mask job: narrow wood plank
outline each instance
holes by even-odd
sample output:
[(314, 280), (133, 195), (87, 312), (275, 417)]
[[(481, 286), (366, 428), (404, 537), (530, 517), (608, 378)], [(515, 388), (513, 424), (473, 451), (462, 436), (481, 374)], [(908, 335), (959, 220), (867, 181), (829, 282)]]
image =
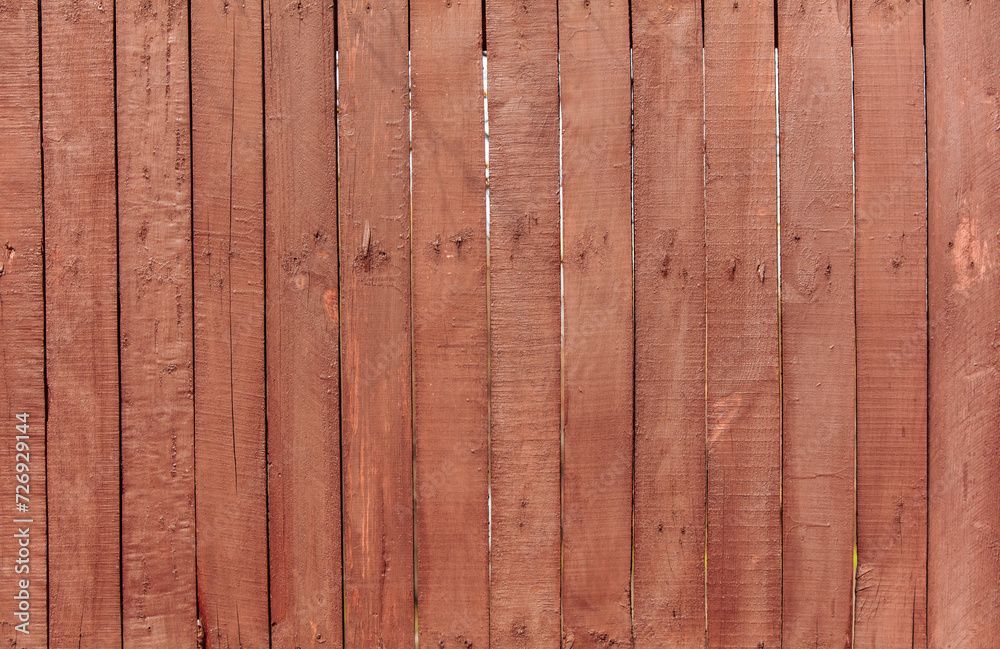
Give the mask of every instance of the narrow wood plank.
[(575, 647), (632, 647), (631, 576), (633, 417), (633, 339), (631, 193), (631, 94), (628, 4), (611, 0), (559, 4), (560, 70), (563, 139), (564, 299), (565, 308), (562, 515), (563, 561), (562, 590), (563, 644)]
[(124, 0), (116, 5), (117, 105), (119, 192), (119, 262), (122, 490), (122, 577), (123, 645), (132, 649), (194, 646), (197, 638), (194, 477), (191, 202), (187, 4), (160, 0)]
[(858, 649), (926, 647), (927, 474), (926, 165), (924, 99), (923, 2), (885, 4), (874, 0), (853, 3), (856, 188), (857, 454), (857, 572), (854, 644)]
[(444, 649), (489, 646), (489, 520), (488, 501), (487, 354), (488, 347), (483, 80), (482, 5), (477, 2), (419, 2), (411, 7), (413, 170), (413, 333), (417, 572), (420, 644)]
[(782, 470), (782, 643), (787, 646), (843, 647), (852, 644), (855, 520), (855, 403), (854, 234), (850, 4), (814, 1), (779, 0), (777, 18), (781, 187), (781, 230)]
[(928, 629), (930, 647), (976, 649), (995, 646), (1000, 617), (1000, 510), (997, 506), (1000, 458), (1000, 336), (996, 311), (1000, 300), (1000, 249), (996, 235), (1000, 229), (1000, 43), (1000, 6), (996, 3), (936, 0), (927, 4), (926, 26), (929, 205), (929, 454)]
[(231, 4), (226, 0), (192, 4), (191, 35), (195, 397), (195, 446), (199, 617), (206, 647), (268, 647), (269, 641), (265, 435), (263, 153), (261, 4)]
[(415, 639), (414, 617), (410, 304), (410, 249), (408, 44), (407, 1), (395, 0), (380, 4), (364, 0), (348, 0), (338, 4), (339, 76), (339, 119), (338, 126), (340, 227), (343, 510), (345, 647), (352, 648), (413, 646)]
[(635, 466), (633, 623), (636, 649), (657, 649), (664, 646), (704, 648), (706, 632), (705, 601), (705, 294), (704, 115), (701, 2), (694, 0), (667, 6), (647, 0), (632, 0), (634, 128), (635, 278)]
[(46, 291), (48, 419), (49, 551), (49, 641), (52, 647), (121, 647), (119, 464), (118, 316), (117, 303), (117, 221), (115, 151), (114, 14), (111, 5), (99, 2), (55, 2), (42, 4), (42, 79), (44, 119)]
[(708, 646), (714, 648), (779, 647), (781, 620), (780, 420), (777, 276), (774, 2), (711, 0), (705, 3), (706, 226), (707, 270), (707, 510), (707, 588)]
[(46, 411), (45, 388), (45, 326), (43, 276), (43, 215), (40, 104), (39, 17), (37, 3), (11, 0), (0, 11), (0, 125), (0, 317), (0, 414), (4, 442), (0, 446), (0, 487), (7, 503), (0, 524), (4, 560), (0, 573), (3, 594), (0, 615), (0, 642), (11, 647), (47, 647), (46, 584), (46, 518), (45, 465)]
[(488, 112), (490, 123), (490, 312), (491, 334), (490, 365), (491, 395), (491, 581), (490, 646), (494, 649), (556, 647), (560, 642), (560, 325), (559, 102), (557, 9), (554, 0), (526, 0), (520, 3), (486, 0), (486, 24), (488, 52)]
[(335, 15), (334, 4), (315, 1), (292, 6), (267, 0), (264, 5), (265, 104), (266, 108), (267, 357), (268, 467), (272, 646), (311, 649), (336, 649), (343, 646), (343, 614), (341, 558), (339, 348), (339, 294), (337, 229)]

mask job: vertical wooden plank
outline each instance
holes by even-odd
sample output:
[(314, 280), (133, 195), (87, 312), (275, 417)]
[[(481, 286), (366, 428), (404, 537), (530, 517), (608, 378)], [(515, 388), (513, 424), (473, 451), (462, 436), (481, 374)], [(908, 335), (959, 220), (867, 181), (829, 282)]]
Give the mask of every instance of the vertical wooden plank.
[(631, 95), (628, 4), (611, 0), (559, 4), (560, 78), (563, 138), (563, 175), (565, 346), (562, 534), (563, 544), (562, 612), (564, 645), (579, 647), (632, 647), (631, 600), (633, 353), (631, 191)]
[(707, 263), (707, 511), (707, 599), (709, 647), (778, 647), (781, 638), (780, 415), (777, 276), (774, 7), (771, 1), (708, 0), (705, 4), (706, 234)]
[(121, 647), (119, 478), (119, 424), (117, 270), (117, 224), (115, 150), (114, 6), (100, 2), (42, 4), (42, 79), (44, 114), (47, 363), (49, 412), (48, 452), (49, 562), (49, 642), (52, 646)]
[(413, 563), (410, 302), (409, 102), (407, 1), (395, 0), (380, 4), (365, 0), (347, 0), (338, 4), (339, 78), (339, 120), (338, 125), (340, 226), (343, 510), (345, 646), (351, 648), (412, 646), (415, 640)]
[(265, 437), (263, 157), (261, 4), (220, 1), (191, 5), (192, 144), (194, 271), (195, 445), (199, 619), (207, 647), (267, 647), (269, 643)]
[(704, 115), (701, 3), (695, 0), (666, 6), (647, 0), (632, 0), (634, 100), (635, 302), (635, 385), (634, 632), (636, 649), (655, 649), (665, 646), (704, 648), (706, 632), (705, 603), (705, 294)]
[(857, 447), (857, 544), (858, 558), (855, 613), (855, 645), (858, 649), (926, 647), (927, 470), (926, 167), (924, 97), (923, 2), (887, 3), (869, 0), (853, 2), (856, 187)]
[(132, 649), (193, 646), (197, 638), (193, 432), (193, 382), (190, 139), (187, 4), (162, 0), (122, 0), (116, 5), (117, 106), (119, 193), (119, 267), (122, 485), (122, 575), (123, 645)]
[(264, 13), (265, 99), (266, 104), (267, 344), (268, 467), (272, 641), (274, 647), (338, 648), (343, 646), (340, 483), (339, 296), (337, 229), (335, 15), (333, 3), (305, 2), (300, 7), (266, 0)]
[(482, 4), (477, 2), (419, 2), (411, 7), (413, 166), (413, 332), (417, 571), (420, 644), (444, 649), (489, 646), (489, 526), (488, 493), (486, 218), (482, 46)]
[(520, 3), (486, 0), (486, 24), (488, 52), (488, 111), (490, 122), (490, 265), (491, 495), (492, 501), (490, 646), (496, 649), (553, 647), (560, 643), (560, 357), (559, 88), (557, 50), (558, 42), (556, 2), (548, 0), (526, 0)]
[(0, 486), (6, 502), (0, 524), (4, 561), (0, 571), (3, 594), (0, 615), (0, 641), (11, 647), (46, 647), (46, 513), (45, 472), (46, 405), (45, 398), (45, 323), (43, 281), (43, 215), (40, 104), (39, 18), (37, 3), (12, 0), (0, 8), (0, 135), (0, 328), (0, 413), (4, 443), (0, 444)]
[(854, 233), (850, 3), (809, 0), (779, 0), (777, 22), (781, 164), (781, 325), (783, 426), (782, 523), (782, 643), (788, 646), (850, 646), (852, 637), (855, 521), (855, 400)]
[(1000, 508), (996, 507), (1000, 480), (1000, 332), (997, 306), (1000, 302), (1000, 78), (1000, 5), (995, 3), (936, 0), (927, 3), (926, 20), (929, 207), (929, 461), (928, 630), (930, 647), (976, 649), (995, 646), (1000, 620)]

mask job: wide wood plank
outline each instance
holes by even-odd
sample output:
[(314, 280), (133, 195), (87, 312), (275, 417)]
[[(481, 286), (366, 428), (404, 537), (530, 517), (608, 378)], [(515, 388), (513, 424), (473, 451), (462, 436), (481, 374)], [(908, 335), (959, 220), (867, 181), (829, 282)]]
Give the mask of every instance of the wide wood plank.
[(854, 224), (850, 4), (795, 0), (779, 0), (777, 17), (781, 186), (781, 247), (782, 461), (782, 644), (789, 646), (849, 647), (852, 638), (855, 520), (854, 484), (855, 418)]
[(488, 0), (486, 6), (488, 64), (488, 112), (490, 124), (490, 262), (491, 496), (492, 500), (490, 645), (495, 649), (552, 647), (560, 644), (560, 332), (559, 89), (557, 50), (558, 35), (556, 3), (551, 0), (526, 0), (520, 3)]
[(705, 287), (704, 124), (701, 3), (693, 0), (668, 6), (646, 0), (632, 0), (632, 23), (634, 96), (635, 308), (635, 361), (634, 576), (633, 611), (634, 641), (637, 649), (656, 649), (666, 646), (703, 649), (705, 642), (705, 476)]
[(874, 0), (853, 3), (856, 192), (857, 443), (857, 574), (854, 633), (854, 646), (860, 649), (926, 647), (927, 473), (926, 165), (924, 96), (923, 2), (888, 4)]
[(130, 648), (194, 647), (199, 633), (196, 605), (193, 362), (190, 131), (187, 4), (157, 0), (124, 0), (116, 5), (117, 124), (119, 187), (119, 262), (122, 492), (122, 577), (123, 645)]
[(419, 2), (411, 7), (413, 170), (413, 328), (417, 573), (420, 644), (444, 649), (489, 646), (489, 538), (487, 392), (487, 297), (482, 22), (481, 2)]
[(712, 648), (778, 647), (780, 641), (781, 617), (780, 411), (777, 278), (777, 243), (774, 12), (773, 1), (708, 0), (705, 4), (706, 237), (707, 258), (707, 589), (708, 645)]
[(340, 227), (342, 426), (345, 647), (356, 649), (381, 646), (401, 648), (414, 645), (414, 618), (410, 307), (410, 238), (408, 72), (408, 8), (405, 0), (393, 0), (380, 4), (364, 0), (349, 0), (338, 4), (339, 74), (339, 191)]
[(195, 445), (199, 616), (207, 647), (269, 647), (265, 439), (263, 156), (261, 5), (216, 1), (192, 4), (191, 25), (193, 224), (194, 275)]
[(1000, 625), (1000, 516), (996, 498), (1000, 487), (1000, 339), (997, 306), (1000, 302), (1000, 140), (1000, 4), (951, 0), (929, 0), (926, 13), (929, 215), (929, 462), (928, 623), (929, 645), (936, 648), (984, 649), (996, 645), (996, 631)]
[(339, 295), (337, 231), (335, 13), (332, 3), (303, 2), (301, 7), (267, 1), (264, 5), (264, 35), (266, 134), (267, 385), (270, 576), (272, 646), (323, 649), (343, 647), (340, 482)]
[(563, 136), (562, 163), (563, 175), (564, 303), (565, 307), (562, 516), (563, 562), (562, 597), (563, 643), (575, 647), (632, 647), (631, 580), (633, 417), (633, 340), (631, 194), (631, 99), (628, 3), (609, 0), (559, 4), (560, 82)]
[(46, 592), (46, 541), (45, 442), (46, 434), (44, 289), (43, 284), (43, 217), (40, 95), (39, 20), (37, 3), (12, 0), (0, 10), (0, 126), (0, 340), (0, 424), (4, 440), (0, 445), (0, 487), (7, 503), (0, 524), (0, 549), (6, 560), (0, 566), (0, 582), (3, 594), (0, 615), (0, 642), (12, 647), (39, 648), (47, 647)]
[(116, 170), (115, 166), (114, 15), (111, 6), (100, 2), (54, 2), (42, 4), (42, 74), (44, 133), (46, 244), (46, 300), (48, 399), (47, 475), (49, 488), (49, 645), (61, 647), (121, 647), (119, 488), (119, 433)]

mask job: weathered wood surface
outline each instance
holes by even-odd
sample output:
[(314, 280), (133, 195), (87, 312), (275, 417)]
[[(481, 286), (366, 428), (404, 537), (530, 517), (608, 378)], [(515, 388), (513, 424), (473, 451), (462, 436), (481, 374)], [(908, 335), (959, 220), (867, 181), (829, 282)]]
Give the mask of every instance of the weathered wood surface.
[(983, 649), (994, 646), (1000, 622), (1000, 510), (997, 506), (1000, 458), (1000, 328), (997, 321), (997, 306), (1000, 302), (1000, 165), (1000, 94), (1000, 4), (935, 0), (926, 5), (928, 176), (929, 368), (928, 644), (936, 649)]
[(488, 52), (488, 111), (490, 126), (490, 367), (491, 547), (490, 644), (493, 649), (554, 647), (560, 643), (560, 470), (561, 394), (559, 90), (557, 8), (553, 0), (529, 0), (519, 4), (490, 0), (486, 1), (486, 27)]
[(708, 646), (714, 649), (779, 645), (781, 632), (781, 452), (777, 256), (777, 182), (775, 92), (774, 6), (771, 1), (747, 2), (711, 1), (705, 3), (705, 191), (707, 276), (707, 584)]
[(157, 0), (151, 2), (127, 0), (116, 5), (116, 43), (119, 240), (119, 328), (121, 395), (122, 646), (138, 649), (193, 646), (198, 636), (195, 542), (194, 411), (191, 172), (191, 140), (187, 4)]
[(856, 188), (857, 447), (857, 574), (854, 631), (854, 644), (858, 649), (926, 647), (927, 489), (927, 210), (924, 96), (923, 2), (887, 4), (875, 1), (855, 2), (853, 7)]
[[(0, 0), (0, 399), (9, 437), (0, 447), (1, 535), (0, 582), (0, 640), (19, 647), (406, 647), (415, 641), (445, 647), (879, 647), (992, 648), (1000, 620), (998, 480), (997, 232), (1000, 12), (992, 3), (951, 0), (554, 1), (265, 3), (70, 0)], [(18, 631), (20, 526), (30, 518), (30, 635)], [(25, 512), (14, 488), (31, 482)]]
[(562, 612), (564, 645), (581, 648), (632, 647), (631, 580), (633, 427), (633, 336), (630, 125), (629, 4), (610, 0), (585, 2), (559, 4), (560, 88), (562, 115), (564, 366), (562, 493)]
[(268, 494), (271, 641), (273, 647), (296, 646), (311, 649), (329, 649), (343, 646), (341, 523), (339, 327), (340, 299), (338, 266), (335, 39), (335, 10), (329, 3), (304, 3), (302, 13), (270, 0), (264, 4), (264, 52), (266, 187), (266, 287)]
[(851, 644), (854, 590), (855, 494), (855, 286), (852, 121), (851, 19), (849, 3), (778, 0), (777, 13), (780, 136), (782, 472), (782, 645), (787, 646), (845, 647)]
[(355, 649), (381, 646), (401, 649), (414, 643), (414, 565), (412, 488), (409, 135), (408, 112), (407, 2), (396, 0), (382, 4), (356, 0), (338, 4), (339, 84), (339, 212), (341, 311), (341, 372), (343, 544), (345, 647)]
[[(0, 320), (0, 415), (4, 442), (0, 445), (0, 485), (6, 505), (0, 524), (2, 554), (6, 559), (0, 569), (5, 604), (0, 611), (0, 641), (12, 647), (46, 647), (46, 520), (45, 463), (46, 413), (44, 265), (40, 87), (39, 16), (36, 2), (6, 2), (0, 11), (0, 110)], [(29, 557), (19, 556), (22, 539), (28, 544)], [(30, 610), (20, 610), (19, 601), (26, 601)], [(13, 599), (27, 590), (25, 599)], [(27, 589), (21, 589), (22, 580), (27, 580)], [(26, 484), (17, 478), (24, 475)]]
[(263, 150), (261, 14), (260, 4), (232, 4), (227, 0), (212, 0), (191, 5), (191, 51), (194, 303), (196, 519), (199, 619), (207, 648), (261, 648), (269, 646), (265, 440)]
[(119, 478), (118, 289), (115, 106), (114, 14), (111, 6), (100, 2), (55, 2), (42, 4), (42, 90), (45, 175), (46, 257), (46, 352), (48, 404), (47, 468), (49, 523), (49, 645), (55, 647), (121, 647)]
[(420, 643), (425, 646), (462, 649), (489, 645), (489, 508), (487, 260), (482, 8), (480, 3), (420, 3), (410, 8), (410, 39), (412, 54), (413, 239), (412, 252), (414, 399), (416, 572)]

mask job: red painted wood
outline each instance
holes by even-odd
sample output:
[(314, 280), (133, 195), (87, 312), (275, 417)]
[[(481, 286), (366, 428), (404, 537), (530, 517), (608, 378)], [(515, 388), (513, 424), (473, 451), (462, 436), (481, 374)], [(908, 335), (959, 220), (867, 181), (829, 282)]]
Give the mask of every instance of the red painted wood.
[(712, 648), (779, 647), (781, 627), (780, 412), (777, 271), (777, 242), (774, 13), (773, 2), (708, 1), (705, 5), (706, 243), (707, 251), (707, 590), (708, 646)]
[(488, 439), (487, 414), (488, 367), (487, 262), (484, 139), (482, 11), (481, 3), (415, 3), (410, 9), (410, 38), (412, 54), (413, 220), (413, 328), (417, 573), (420, 644), (461, 649), (489, 645), (489, 582)]
[(122, 491), (122, 571), (123, 645), (132, 649), (193, 646), (198, 636), (196, 601), (193, 371), (190, 128), (187, 3), (127, 0), (116, 5), (117, 118), (119, 205), (119, 264)]
[(706, 496), (704, 123), (701, 3), (692, 1), (670, 5), (632, 0), (634, 130), (635, 303), (635, 466), (633, 623), (636, 649), (657, 649), (664, 646), (704, 648), (706, 633), (705, 590), (705, 500)]
[(42, 5), (42, 74), (45, 164), (47, 377), (49, 419), (47, 469), (49, 520), (49, 646), (121, 647), (119, 472), (119, 436), (117, 224), (115, 149), (114, 15), (109, 6), (98, 3), (57, 3)]
[(857, 323), (857, 546), (858, 556), (854, 634), (857, 649), (926, 647), (927, 493), (927, 259), (923, 25), (923, 2), (885, 4), (873, 1), (853, 4), (856, 185)]
[[(46, 513), (45, 448), (46, 428), (45, 374), (45, 327), (43, 273), (43, 218), (39, 38), (39, 19), (37, 3), (15, 2), (6, 3), (0, 13), (0, 135), (0, 279), (0, 417), (4, 442), (0, 444), (0, 484), (6, 504), (0, 524), (0, 551), (5, 559), (0, 567), (3, 601), (0, 611), (0, 641), (12, 647), (47, 647), (46, 592)], [(28, 557), (18, 556), (24, 536), (15, 537), (27, 528)], [(27, 601), (28, 611), (19, 610), (19, 601)], [(28, 598), (17, 600), (22, 590), (27, 590)], [(28, 511), (18, 512), (16, 504), (23, 504)], [(21, 589), (21, 581), (26, 579), (28, 588)], [(23, 474), (27, 483), (17, 479)], [(17, 523), (14, 519), (34, 522)]]
[(490, 125), (490, 264), (491, 494), (492, 498), (490, 646), (496, 649), (553, 647), (560, 643), (560, 355), (559, 98), (556, 3), (548, 0), (528, 0), (517, 4), (488, 0), (485, 7), (488, 52), (488, 110)]
[(398, 0), (382, 4), (354, 0), (338, 5), (339, 73), (339, 210), (341, 307), (341, 374), (345, 644), (349, 649), (383, 646), (401, 649), (415, 642), (414, 610), (410, 307), (410, 238), (407, 2)]
[(807, 3), (796, 0), (779, 0), (777, 17), (781, 188), (782, 459), (782, 643), (786, 646), (842, 647), (851, 645), (853, 612), (855, 517), (855, 429), (854, 206), (852, 134), (851, 14), (848, 3)]
[(933, 648), (983, 649), (996, 645), (996, 629), (1000, 627), (1000, 509), (996, 506), (1000, 483), (1000, 400), (1000, 341), (996, 305), (1000, 303), (1000, 251), (997, 234), (1000, 229), (1000, 176), (997, 165), (1000, 148), (1000, 116), (997, 90), (1000, 85), (1000, 4), (936, 0), (927, 3), (926, 22), (929, 212), (929, 420), (928, 641)]
[(562, 140), (564, 276), (564, 428), (562, 497), (562, 612), (564, 645), (578, 647), (632, 647), (631, 600), (633, 365), (630, 70), (628, 3), (597, 0), (589, 2), (559, 4), (560, 84), (563, 136)]
[(286, 5), (268, 2), (264, 6), (264, 37), (266, 133), (267, 389), (271, 636), (273, 647), (295, 646), (312, 649), (331, 649), (343, 646), (340, 480), (339, 319), (336, 163), (335, 9), (330, 3), (304, 2), (301, 11), (286, 11)]
[(265, 437), (263, 156), (261, 6), (216, 1), (192, 4), (191, 25), (193, 221), (194, 276), (195, 444), (199, 616), (206, 647), (269, 647)]

